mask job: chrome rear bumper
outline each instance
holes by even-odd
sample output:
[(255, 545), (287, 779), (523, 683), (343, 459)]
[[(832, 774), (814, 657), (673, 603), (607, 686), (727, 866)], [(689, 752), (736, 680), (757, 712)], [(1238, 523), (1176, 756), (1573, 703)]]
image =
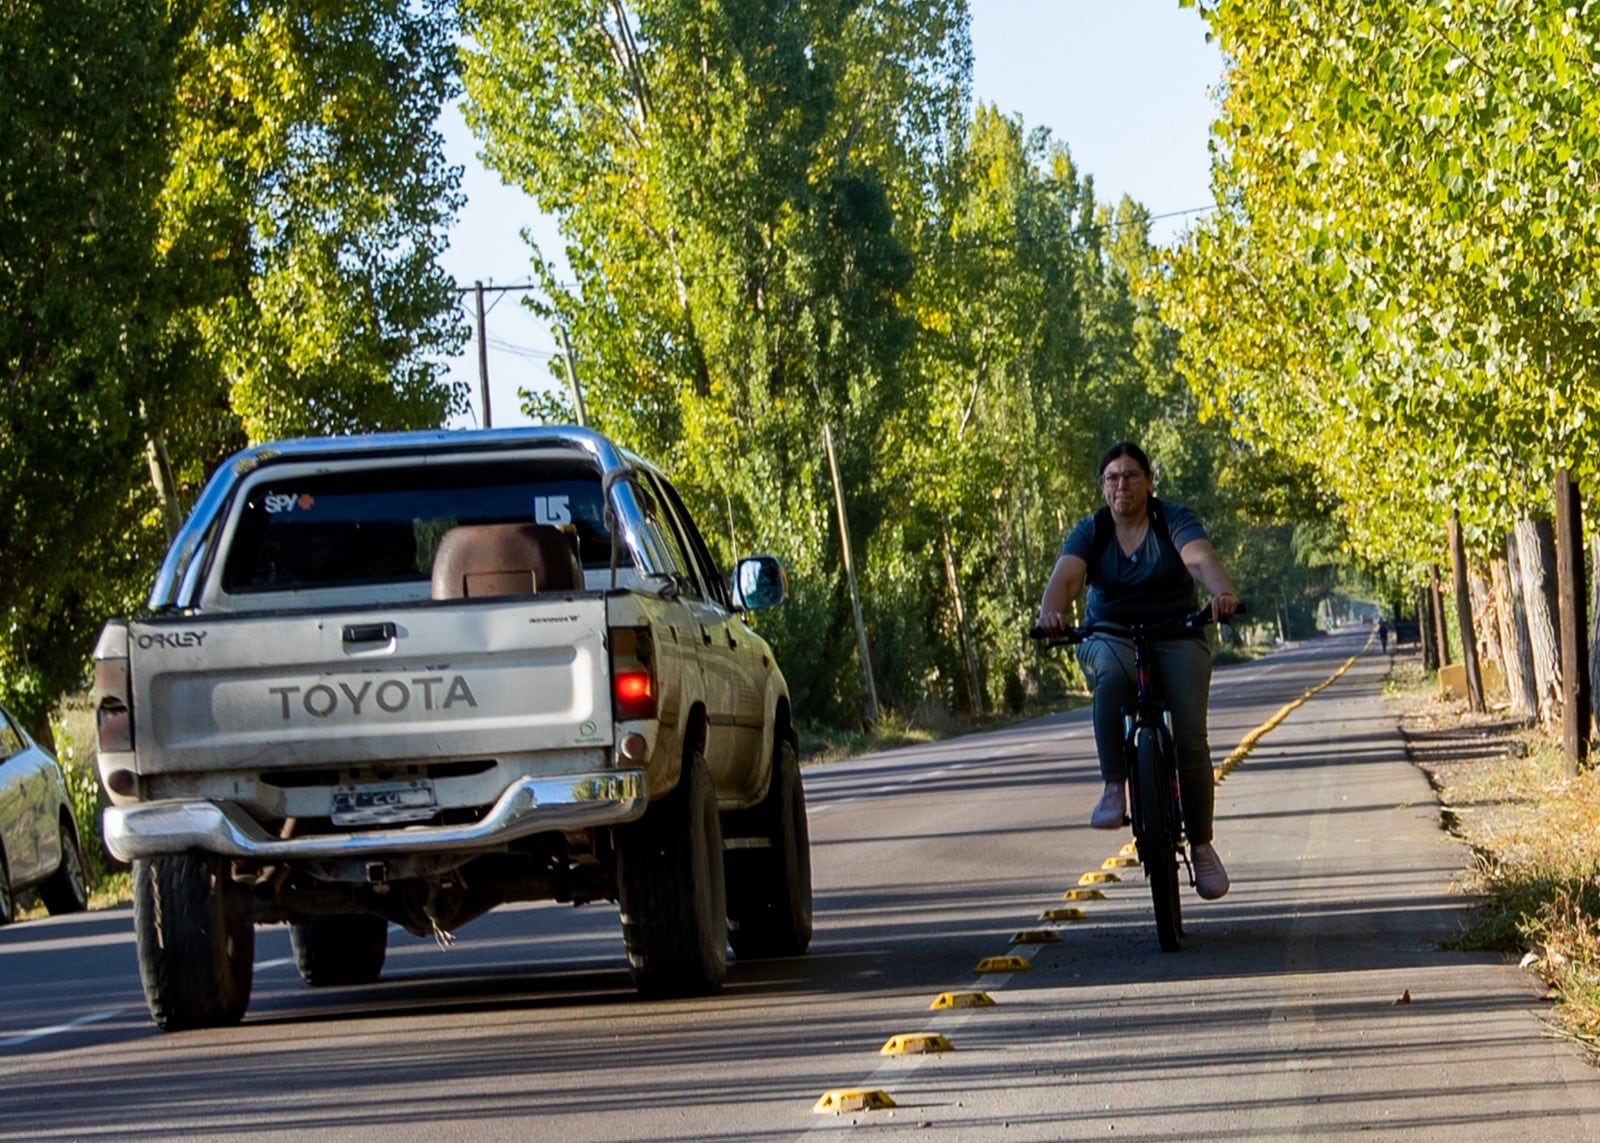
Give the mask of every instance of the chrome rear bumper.
[(234, 803), (191, 799), (107, 807), (103, 820), (103, 837), (110, 852), (124, 862), (197, 850), (226, 856), (259, 860), (330, 859), (386, 854), (411, 855), (487, 849), (536, 833), (619, 824), (637, 819), (644, 813), (647, 796), (643, 773), (638, 771), (609, 771), (556, 778), (523, 778), (510, 786), (480, 822), (451, 826), (410, 826), (285, 838), (273, 837)]

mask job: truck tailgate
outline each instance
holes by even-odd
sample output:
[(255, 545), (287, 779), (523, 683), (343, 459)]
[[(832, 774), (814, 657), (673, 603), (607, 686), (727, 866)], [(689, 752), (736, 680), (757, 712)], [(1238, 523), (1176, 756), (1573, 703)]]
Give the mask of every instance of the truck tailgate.
[(153, 620), (131, 624), (129, 638), (139, 769), (145, 773), (210, 770), (265, 771), (296, 767), (493, 757), (526, 751), (608, 746), (612, 737), (604, 599), (590, 596), (320, 612)]

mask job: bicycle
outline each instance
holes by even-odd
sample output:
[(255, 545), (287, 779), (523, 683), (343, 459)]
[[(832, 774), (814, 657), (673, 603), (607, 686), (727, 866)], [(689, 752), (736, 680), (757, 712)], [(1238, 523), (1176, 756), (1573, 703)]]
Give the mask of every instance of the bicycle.
[(1181, 950), (1183, 935), (1179, 889), (1179, 863), (1186, 869), (1191, 887), (1196, 884), (1187, 849), (1170, 712), (1161, 693), (1155, 665), (1154, 644), (1162, 639), (1180, 636), (1213, 622), (1208, 608), (1154, 624), (1121, 625), (1102, 622), (1067, 628), (1053, 635), (1035, 627), (1029, 633), (1046, 648), (1077, 645), (1096, 635), (1117, 635), (1133, 642), (1137, 692), (1131, 709), (1124, 709), (1124, 744), (1129, 798), (1123, 824), (1132, 824), (1137, 855), (1150, 884), (1160, 947), (1165, 953)]

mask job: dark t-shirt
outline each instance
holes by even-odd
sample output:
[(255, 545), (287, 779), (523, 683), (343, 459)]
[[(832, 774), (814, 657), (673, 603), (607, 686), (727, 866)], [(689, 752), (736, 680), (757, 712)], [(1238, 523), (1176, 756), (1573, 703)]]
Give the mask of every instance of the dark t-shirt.
[(1060, 554), (1077, 556), (1088, 565), (1087, 621), (1125, 624), (1155, 622), (1184, 615), (1199, 607), (1195, 583), (1177, 552), (1190, 542), (1209, 538), (1196, 517), (1182, 505), (1165, 501), (1157, 502), (1167, 522), (1172, 547), (1161, 542), (1153, 523), (1140, 546), (1132, 555), (1125, 555), (1113, 534), (1098, 556), (1094, 553), (1094, 515), (1080, 519), (1063, 542)]

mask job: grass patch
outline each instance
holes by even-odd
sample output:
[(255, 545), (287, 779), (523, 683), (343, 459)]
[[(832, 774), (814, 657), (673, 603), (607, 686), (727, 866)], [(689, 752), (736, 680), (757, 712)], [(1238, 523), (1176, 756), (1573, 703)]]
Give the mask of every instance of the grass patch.
[(1464, 830), (1479, 859), (1463, 884), (1483, 902), (1479, 921), (1462, 937), (1462, 945), (1524, 954), (1557, 996), (1561, 1024), (1585, 1041), (1600, 1036), (1600, 848), (1600, 773), (1590, 770), (1569, 781), (1562, 775), (1560, 751), (1547, 745), (1529, 757), (1505, 762), (1496, 768), (1505, 779), (1499, 783), (1482, 774), (1472, 783), (1473, 793), (1500, 806), (1489, 829), (1475, 829), (1469, 824)]
[(90, 892), (90, 908), (103, 908), (131, 900), (131, 885), (128, 872), (114, 863), (104, 849), (101, 828), (101, 812), (107, 803), (95, 762), (96, 728), (90, 697), (86, 694), (68, 696), (59, 708), (53, 721), (57, 754), (73, 804)]
[(1556, 1026), (1592, 1048), (1600, 1041), (1600, 771), (1591, 770), (1567, 779), (1563, 752), (1556, 742), (1510, 718), (1505, 711), (1473, 716), (1462, 702), (1442, 698), (1414, 662), (1396, 665), (1388, 693), (1402, 708), (1402, 722), (1414, 760), (1427, 772), (1438, 793), (1445, 821), (1474, 850), (1474, 864), (1462, 874), (1461, 887), (1477, 899), (1473, 923), (1453, 944), (1460, 949), (1511, 953), (1541, 975), (1554, 1002)]
[(980, 716), (943, 714), (933, 717), (915, 719), (891, 712), (884, 712), (873, 730), (847, 730), (804, 723), (797, 726), (801, 763), (811, 765), (841, 760), (859, 755), (940, 741), (965, 735), (996, 730), (1058, 712), (1088, 705), (1090, 700), (1087, 694), (1070, 693), (1059, 698), (1032, 702), (1024, 711), (1016, 713), (1004, 712)]
[(915, 726), (897, 715), (888, 714), (881, 717), (874, 729), (863, 731), (849, 730), (810, 724), (800, 724), (797, 728), (800, 760), (804, 764), (816, 764), (836, 761), (857, 755), (939, 740), (943, 735), (934, 729)]

